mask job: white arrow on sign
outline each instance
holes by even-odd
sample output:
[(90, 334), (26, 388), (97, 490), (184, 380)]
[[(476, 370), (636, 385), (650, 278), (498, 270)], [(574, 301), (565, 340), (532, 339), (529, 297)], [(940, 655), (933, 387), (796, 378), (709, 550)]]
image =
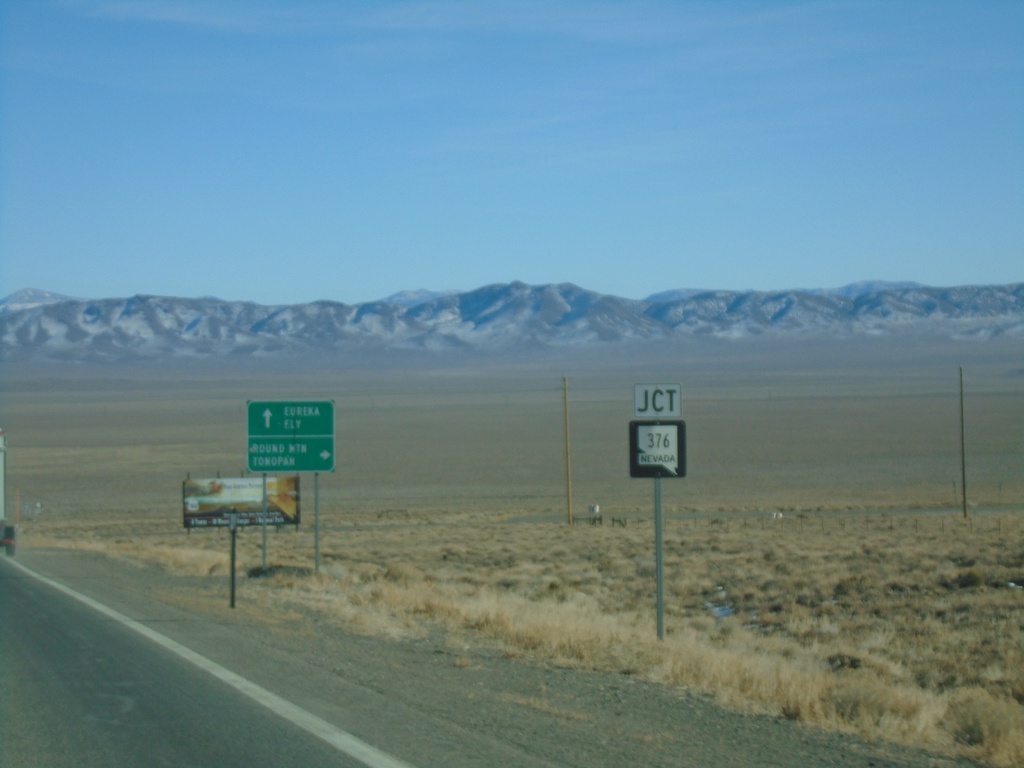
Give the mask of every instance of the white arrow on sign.
[(265, 422), (265, 428), (269, 429), (271, 422), (272, 412), (269, 408), (264, 411), (263, 415)]
[(331, 456), (330, 452), (329, 452), (325, 450), (321, 452), (320, 457), (322, 459), (325, 461)]

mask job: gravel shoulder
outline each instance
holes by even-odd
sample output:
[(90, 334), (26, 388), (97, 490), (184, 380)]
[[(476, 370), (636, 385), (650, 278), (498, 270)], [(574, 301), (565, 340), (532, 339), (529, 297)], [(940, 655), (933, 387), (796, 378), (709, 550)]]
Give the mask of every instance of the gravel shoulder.
[(786, 720), (745, 716), (723, 710), (702, 697), (618, 675), (537, 666), (487, 649), (454, 644), (441, 635), (415, 640), (365, 637), (329, 627), (299, 609), (284, 615), (270, 615), (246, 600), (246, 578), (239, 576), (237, 609), (229, 609), (226, 578), (177, 578), (156, 567), (123, 562), (87, 552), (19, 548), (18, 560), (32, 570), (56, 580), (127, 615), (346, 730), (361, 739), (416, 766), (572, 766), (606, 768), (628, 765), (718, 768), (728, 766), (835, 766), (839, 768), (955, 768), (979, 764), (817, 731)]

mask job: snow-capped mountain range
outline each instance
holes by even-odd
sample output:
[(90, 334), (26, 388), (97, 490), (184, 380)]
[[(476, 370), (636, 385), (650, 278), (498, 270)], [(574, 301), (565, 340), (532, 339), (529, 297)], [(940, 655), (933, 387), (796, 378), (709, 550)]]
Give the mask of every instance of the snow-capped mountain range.
[(743, 291), (699, 290), (667, 291), (639, 301), (596, 293), (571, 284), (533, 286), (517, 282), (487, 286), (464, 292), (407, 291), (378, 301), (352, 305), (329, 301), (272, 306), (213, 298), (180, 298), (142, 295), (113, 299), (78, 299), (32, 290), (18, 292), (0, 302), (0, 353), (5, 360), (68, 360), (92, 362), (158, 358), (396, 349), (444, 350), (452, 348), (498, 350), (525, 346), (544, 347), (581, 346), (693, 337), (730, 339), (768, 334), (894, 335), (912, 331), (939, 337), (985, 339), (1004, 335), (1024, 340), (1024, 284), (931, 288), (912, 283), (861, 283), (833, 290)]

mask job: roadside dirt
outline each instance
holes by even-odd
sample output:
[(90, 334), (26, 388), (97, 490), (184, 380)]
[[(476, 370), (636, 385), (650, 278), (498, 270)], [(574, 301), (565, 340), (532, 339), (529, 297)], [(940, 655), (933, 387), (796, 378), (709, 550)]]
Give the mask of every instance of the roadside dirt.
[(244, 576), (239, 575), (236, 609), (229, 608), (226, 578), (180, 578), (155, 568), (118, 561), (93, 553), (19, 548), (18, 561), (147, 625), (418, 768), (429, 766), (576, 766), (594, 768), (629, 766), (721, 767), (732, 766), (834, 766), (841, 768), (957, 768), (979, 764), (813, 730), (787, 720), (744, 716), (722, 710), (705, 699), (683, 691), (639, 682), (626, 675), (590, 673), (539, 666), (487, 649), (455, 644), (441, 635), (416, 640), (371, 638), (330, 629), (297, 607), (286, 615), (269, 615), (251, 599)]

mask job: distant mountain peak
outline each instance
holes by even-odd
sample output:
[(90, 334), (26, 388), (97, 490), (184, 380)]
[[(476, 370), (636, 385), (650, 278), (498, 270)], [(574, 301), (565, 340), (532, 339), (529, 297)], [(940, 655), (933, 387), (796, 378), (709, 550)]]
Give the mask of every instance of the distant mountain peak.
[(69, 296), (44, 290), (32, 288), (26, 288), (15, 292), (0, 300), (0, 313), (4, 313), (62, 302), (75, 299)]
[[(848, 284), (837, 288), (785, 289), (765, 291), (740, 291), (740, 293), (802, 293), (810, 295), (832, 295), (852, 299), (868, 294), (884, 291), (896, 291), (922, 288), (927, 287), (920, 283), (909, 281), (896, 281), (866, 280)], [(648, 296), (645, 300), (656, 303), (661, 303), (687, 300), (700, 294), (714, 292), (708, 289), (679, 288), (662, 291)]]
[(662, 303), (686, 300), (696, 295), (707, 292), (705, 289), (689, 289), (684, 288), (680, 289), (672, 289), (659, 292), (646, 297), (646, 301), (654, 303)]
[(390, 295), (382, 300), (384, 303), (407, 308), (415, 307), (438, 298), (442, 298), (460, 293), (458, 290), (438, 291), (434, 291), (426, 289), (418, 289), (414, 290), (404, 290)]
[(830, 294), (852, 299), (868, 294), (886, 291), (898, 291), (925, 288), (923, 284), (911, 281), (893, 281), (867, 280), (851, 283), (837, 288), (827, 289), (811, 289), (804, 292), (816, 295)]

